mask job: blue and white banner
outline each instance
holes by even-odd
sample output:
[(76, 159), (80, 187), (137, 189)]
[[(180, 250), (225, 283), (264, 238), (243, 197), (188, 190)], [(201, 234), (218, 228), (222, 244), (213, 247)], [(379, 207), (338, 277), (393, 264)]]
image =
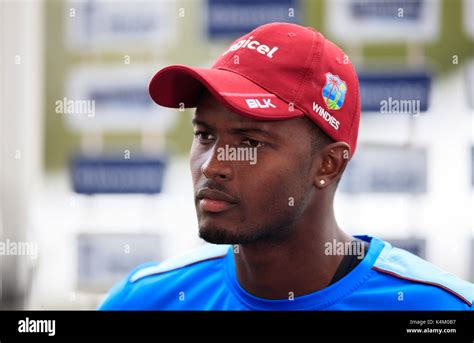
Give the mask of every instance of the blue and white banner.
[(165, 51), (169, 47), (176, 43), (177, 21), (179, 17), (176, 2), (172, 0), (158, 1), (108, 1), (87, 0), (83, 1), (68, 1), (64, 7), (64, 17), (66, 29), (65, 44), (71, 49), (85, 51), (89, 50), (102, 51), (128, 51), (136, 49), (159, 50)]
[(149, 95), (148, 86), (150, 80), (159, 66), (105, 66), (89, 65), (72, 70), (66, 81), (66, 91), (64, 97), (56, 100), (55, 109), (57, 115), (61, 115), (70, 129), (77, 132), (97, 131), (132, 132), (141, 131), (164, 132), (178, 119), (175, 112), (160, 106), (153, 102)]
[(365, 42), (425, 42), (434, 41), (438, 36), (440, 28), (440, 5), (439, 0), (332, 0), (326, 2), (326, 22), (328, 26), (329, 38), (333, 38), (338, 42), (353, 44)]
[(358, 73), (360, 85), (361, 107), (363, 112), (377, 112), (383, 114), (406, 114), (415, 116), (422, 112), (428, 111), (432, 77), (427, 71), (418, 71), (416, 72), (406, 71), (400, 72), (362, 72)]
[(160, 249), (162, 244), (161, 238), (157, 235), (147, 234), (104, 234), (82, 233), (77, 236), (78, 273), (77, 278), (78, 288), (83, 291), (104, 292), (108, 291), (115, 283), (122, 279), (135, 267), (146, 262), (155, 261), (159, 261), (164, 257)]
[(299, 11), (300, 7), (299, 0), (207, 0), (207, 33), (210, 38), (236, 38), (246, 33), (263, 24), (273, 22), (282, 22), (299, 23)]
[(106, 194), (110, 193), (121, 194), (141, 193), (142, 194), (155, 194), (161, 192), (163, 182), (165, 167), (165, 160), (156, 158), (135, 157), (128, 159), (115, 155), (109, 155), (98, 157), (87, 157), (78, 155), (73, 158), (70, 165), (73, 190), (77, 193), (90, 195), (97, 194)]
[(348, 193), (424, 193), (427, 189), (427, 157), (426, 150), (422, 148), (413, 148), (390, 146), (367, 146), (361, 145), (348, 166), (341, 180), (340, 191)]

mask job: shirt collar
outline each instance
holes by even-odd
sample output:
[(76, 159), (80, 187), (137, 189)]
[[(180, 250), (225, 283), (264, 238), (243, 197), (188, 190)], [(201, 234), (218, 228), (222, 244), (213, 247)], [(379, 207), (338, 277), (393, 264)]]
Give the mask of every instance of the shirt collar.
[(368, 280), (373, 273), (372, 267), (379, 256), (383, 251), (391, 248), (388, 244), (377, 238), (369, 236), (353, 236), (356, 238), (366, 241), (370, 243), (369, 248), (365, 257), (351, 272), (335, 283), (321, 290), (302, 296), (296, 297), (292, 300), (283, 299), (281, 300), (270, 300), (254, 296), (241, 287), (237, 278), (233, 250), (231, 246), (225, 258), (226, 280), (235, 296), (248, 308), (258, 310), (297, 310), (310, 309), (314, 310), (323, 309), (330, 306), (350, 294)]

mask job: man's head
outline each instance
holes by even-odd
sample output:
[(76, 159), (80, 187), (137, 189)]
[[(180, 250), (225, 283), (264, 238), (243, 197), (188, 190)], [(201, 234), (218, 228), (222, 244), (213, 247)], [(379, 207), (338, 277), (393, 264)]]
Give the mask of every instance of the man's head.
[[(199, 224), (200, 236), (207, 241), (214, 243), (242, 244), (265, 240), (270, 241), (284, 240), (292, 232), (287, 229), (294, 226), (302, 214), (324, 199), (332, 199), (338, 181), (346, 165), (348, 146), (345, 142), (333, 142), (306, 117), (277, 121), (263, 121), (245, 117), (235, 113), (215, 99), (209, 92), (205, 92), (201, 98), (193, 118), (193, 124), (195, 137), (192, 145), (190, 163), (195, 193), (195, 201)], [(252, 155), (244, 151), (255, 149), (257, 158), (254, 165), (243, 157)], [(234, 150), (235, 158), (224, 152)], [(238, 148), (241, 152), (239, 160), (237, 154)]]
[(286, 23), (273, 23), (261, 26), (237, 40), (226, 49), (210, 69), (195, 68), (179, 65), (167, 67), (159, 71), (150, 82), (149, 92), (153, 100), (163, 106), (177, 108), (197, 107), (193, 121), (196, 136), (191, 150), (191, 163), (201, 237), (215, 243), (242, 243), (273, 239), (278, 240), (289, 234), (288, 228), (306, 212), (325, 202), (332, 202), (336, 185), (347, 162), (355, 151), (360, 114), (360, 102), (358, 81), (354, 70), (346, 55), (337, 47), (313, 29)]

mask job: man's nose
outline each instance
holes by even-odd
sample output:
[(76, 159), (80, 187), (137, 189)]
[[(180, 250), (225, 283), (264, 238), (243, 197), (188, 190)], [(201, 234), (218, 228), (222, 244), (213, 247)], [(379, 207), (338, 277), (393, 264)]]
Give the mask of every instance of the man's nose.
[(213, 149), (209, 150), (207, 158), (201, 167), (201, 171), (205, 177), (214, 181), (230, 181), (233, 177), (234, 172), (232, 166), (232, 161), (227, 161), (225, 158), (225, 148), (215, 145)]

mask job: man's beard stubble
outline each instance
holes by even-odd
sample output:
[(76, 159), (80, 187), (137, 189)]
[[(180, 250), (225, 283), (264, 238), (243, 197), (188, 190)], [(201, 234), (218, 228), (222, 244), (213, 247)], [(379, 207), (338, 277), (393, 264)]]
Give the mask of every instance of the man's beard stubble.
[(264, 227), (256, 227), (255, 223), (251, 224), (246, 227), (240, 227), (231, 231), (221, 227), (214, 227), (205, 229), (200, 226), (199, 229), (199, 237), (209, 243), (216, 244), (251, 244), (260, 243), (277, 244), (288, 239), (292, 232), (291, 228), (292, 226), (290, 222), (285, 222), (275, 225), (271, 225)]

